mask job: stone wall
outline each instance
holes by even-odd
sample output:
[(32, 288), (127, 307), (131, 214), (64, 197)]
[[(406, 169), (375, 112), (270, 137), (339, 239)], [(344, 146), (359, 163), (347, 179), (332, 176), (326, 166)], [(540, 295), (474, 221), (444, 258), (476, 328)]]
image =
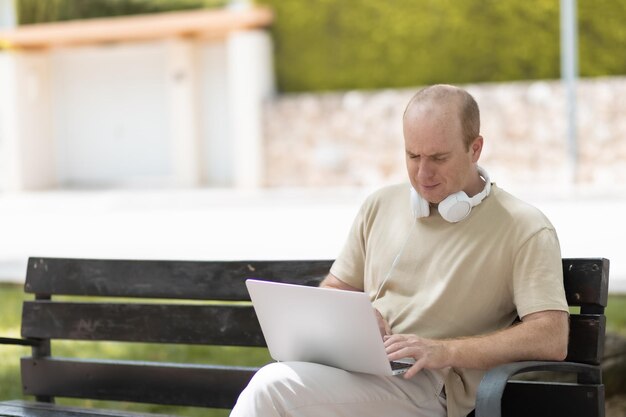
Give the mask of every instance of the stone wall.
[[(297, 94), (279, 96), (266, 104), (264, 121), (266, 174), (265, 186), (373, 186), (405, 180), (404, 153), (401, 118), (406, 104), (418, 88), (401, 90), (355, 91), (337, 93)], [(481, 109), (482, 123), (481, 133), (485, 138), (485, 146), (480, 162), (497, 182), (511, 186), (567, 186), (574, 183), (568, 151), (566, 128), (564, 89), (560, 81), (523, 82), (464, 85), (476, 99)], [(626, 183), (626, 77), (580, 80), (577, 91), (578, 115), (578, 167), (576, 171), (576, 185), (610, 188)]]

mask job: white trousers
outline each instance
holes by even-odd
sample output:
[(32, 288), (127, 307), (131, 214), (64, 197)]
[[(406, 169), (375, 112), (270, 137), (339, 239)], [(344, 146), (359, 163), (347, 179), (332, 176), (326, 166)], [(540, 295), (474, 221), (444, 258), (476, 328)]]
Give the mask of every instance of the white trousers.
[(406, 380), (401, 376), (385, 377), (344, 371), (339, 369), (317, 364), (298, 362), (284, 362), (267, 365), (257, 372), (247, 387), (241, 394), (230, 415), (232, 417), (335, 417), (405, 417), (446, 417), (446, 401), (442, 395), (443, 382), (427, 370), (421, 372), (412, 379)]

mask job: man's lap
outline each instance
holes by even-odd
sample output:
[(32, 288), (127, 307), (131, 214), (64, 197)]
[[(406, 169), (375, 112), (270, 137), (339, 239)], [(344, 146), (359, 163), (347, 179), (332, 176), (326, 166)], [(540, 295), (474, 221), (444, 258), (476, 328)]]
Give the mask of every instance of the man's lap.
[(445, 401), (440, 397), (442, 382), (433, 374), (425, 370), (410, 380), (399, 377), (386, 377), (350, 372), (322, 365), (300, 362), (284, 362), (267, 365), (257, 373), (241, 396), (231, 416), (271, 415), (284, 416), (342, 415), (346, 413), (365, 416), (370, 415), (419, 416), (422, 410), (424, 416), (445, 415)]

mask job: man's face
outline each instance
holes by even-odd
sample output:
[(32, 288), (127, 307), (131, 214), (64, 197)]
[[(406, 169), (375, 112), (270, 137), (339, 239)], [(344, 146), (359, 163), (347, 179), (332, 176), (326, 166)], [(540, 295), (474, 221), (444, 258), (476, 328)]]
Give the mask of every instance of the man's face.
[(475, 194), (471, 188), (475, 182), (475, 166), (482, 148), (482, 137), (476, 138), (467, 151), (464, 143), (461, 125), (456, 109), (413, 109), (406, 114), (403, 127), (405, 142), (407, 168), (411, 184), (420, 195), (430, 203), (437, 204), (451, 194), (462, 190), (471, 195)]

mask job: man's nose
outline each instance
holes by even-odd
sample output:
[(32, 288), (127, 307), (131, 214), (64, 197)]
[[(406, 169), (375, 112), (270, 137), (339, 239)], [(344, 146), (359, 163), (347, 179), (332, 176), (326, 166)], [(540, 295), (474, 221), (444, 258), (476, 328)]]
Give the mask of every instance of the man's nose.
[(424, 159), (420, 161), (418, 168), (418, 180), (428, 180), (432, 178), (434, 176), (435, 172), (432, 162), (428, 161), (425, 157)]

